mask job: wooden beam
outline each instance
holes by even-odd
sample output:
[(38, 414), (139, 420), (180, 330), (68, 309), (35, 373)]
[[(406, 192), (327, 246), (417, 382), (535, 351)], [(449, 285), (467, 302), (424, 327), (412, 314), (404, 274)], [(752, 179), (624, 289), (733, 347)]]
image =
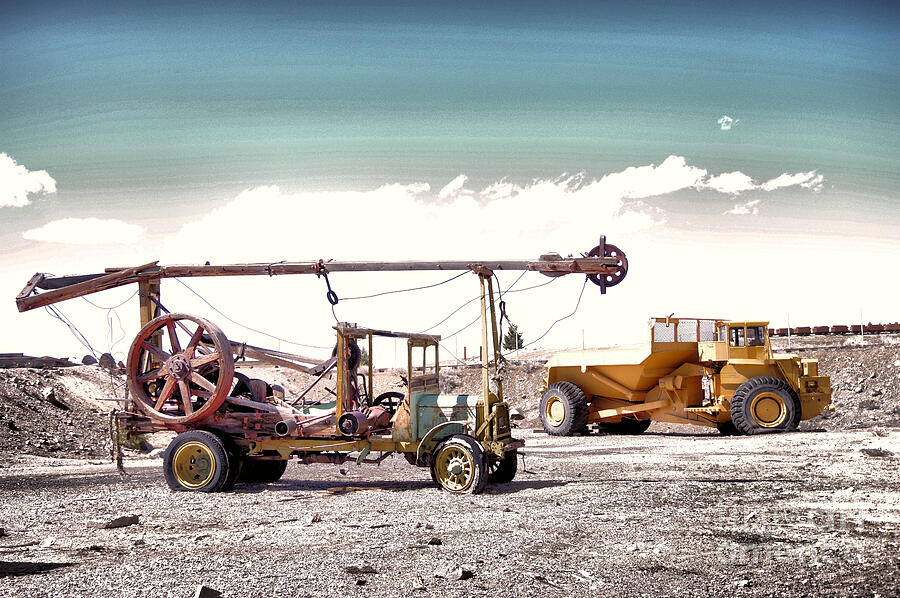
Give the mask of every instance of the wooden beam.
[(154, 262), (112, 273), (90, 280), (78, 283), (36, 295), (24, 297), (17, 297), (16, 302), (18, 309), (22, 312), (55, 303), (61, 301), (117, 287), (132, 281), (127, 279), (156, 266), (158, 262)]

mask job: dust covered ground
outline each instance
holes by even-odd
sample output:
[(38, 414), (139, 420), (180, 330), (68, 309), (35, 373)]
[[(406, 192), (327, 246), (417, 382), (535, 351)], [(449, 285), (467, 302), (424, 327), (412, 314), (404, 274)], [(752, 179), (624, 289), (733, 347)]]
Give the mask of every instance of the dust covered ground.
[[(233, 493), (207, 495), (169, 492), (163, 481), (159, 459), (130, 459), (125, 481), (110, 464), (17, 457), (0, 475), (0, 519), (7, 535), (0, 542), (0, 596), (190, 596), (201, 583), (233, 596), (646, 596), (899, 595), (900, 549), (900, 430), (874, 430), (734, 438), (649, 433), (640, 437), (596, 436), (563, 439), (526, 432), (525, 467), (511, 484), (495, 486), (478, 496), (453, 496), (435, 489), (426, 470), (412, 468), (401, 458), (390, 458), (379, 467), (335, 466), (291, 466), (282, 481), (266, 486), (239, 485)], [(132, 513), (140, 516), (138, 525), (100, 530), (98, 525)]]
[[(558, 438), (534, 432), (542, 369), (537, 361), (509, 365), (506, 398), (525, 416), (515, 434), (527, 442), (516, 480), (476, 496), (452, 496), (433, 487), (429, 473), (393, 456), (379, 466), (291, 465), (281, 482), (269, 485), (238, 485), (233, 493), (209, 495), (170, 492), (163, 481), (160, 459), (134, 453), (127, 460), (124, 480), (106, 459), (106, 404), (96, 398), (122, 396), (122, 379), (93, 366), (50, 370), (0, 370), (0, 548), (0, 596), (192, 596), (201, 583), (234, 597), (267, 596), (756, 596), (832, 595), (893, 596), (900, 594), (900, 426), (900, 349), (886, 337), (876, 347), (834, 346), (833, 338), (801, 351), (802, 356), (820, 358), (822, 372), (833, 376), (835, 414), (805, 422), (800, 433), (758, 437), (722, 437), (703, 428), (655, 424), (639, 437), (597, 436)], [(444, 369), (441, 385), (450, 392), (479, 392), (479, 368)], [(303, 376), (281, 370), (260, 376), (291, 389), (303, 389)], [(376, 391), (389, 390), (400, 380), (394, 371), (379, 374)], [(138, 515), (138, 523), (106, 530), (101, 525), (126, 515)]]

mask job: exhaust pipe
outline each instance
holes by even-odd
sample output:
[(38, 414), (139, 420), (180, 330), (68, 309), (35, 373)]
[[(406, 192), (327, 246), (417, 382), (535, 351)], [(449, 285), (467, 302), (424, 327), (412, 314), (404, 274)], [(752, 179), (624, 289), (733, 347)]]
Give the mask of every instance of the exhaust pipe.
[(296, 421), (292, 420), (283, 420), (275, 423), (275, 431), (278, 436), (282, 436), (296, 435), (298, 429), (298, 425)]
[(341, 433), (346, 436), (354, 436), (363, 434), (370, 428), (370, 423), (365, 414), (359, 411), (351, 411), (341, 415), (338, 421), (338, 427)]

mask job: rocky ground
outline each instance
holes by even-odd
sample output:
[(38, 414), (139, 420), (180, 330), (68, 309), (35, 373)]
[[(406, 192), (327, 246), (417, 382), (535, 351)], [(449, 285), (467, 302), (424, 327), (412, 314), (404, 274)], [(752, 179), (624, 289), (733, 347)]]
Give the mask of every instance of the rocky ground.
[[(170, 492), (162, 479), (161, 460), (136, 453), (126, 460), (127, 477), (122, 478), (106, 458), (107, 411), (112, 403), (95, 400), (123, 396), (122, 378), (94, 366), (46, 370), (0, 370), (0, 496), (0, 596), (192, 596), (201, 583), (232, 596), (643, 596), (899, 595), (900, 544), (900, 404), (900, 346), (884, 336), (876, 346), (838, 346), (828, 337), (793, 350), (817, 359), (835, 387), (834, 415), (809, 421), (795, 434), (759, 437), (721, 437), (702, 428), (654, 424), (644, 436), (559, 438), (537, 433), (536, 398), (543, 374), (539, 360), (509, 364), (505, 396), (525, 417), (516, 433), (528, 442), (516, 481), (475, 496), (451, 496), (433, 487), (428, 472), (393, 456), (379, 466), (291, 465), (281, 482), (266, 486), (240, 485), (231, 494), (203, 495)], [(443, 368), (442, 387), (449, 392), (479, 392), (480, 368)], [(281, 370), (259, 375), (294, 391), (303, 388), (303, 376)], [(389, 389), (400, 380), (396, 372), (379, 373), (376, 392)], [(136, 515), (121, 527), (103, 528), (117, 518)]]

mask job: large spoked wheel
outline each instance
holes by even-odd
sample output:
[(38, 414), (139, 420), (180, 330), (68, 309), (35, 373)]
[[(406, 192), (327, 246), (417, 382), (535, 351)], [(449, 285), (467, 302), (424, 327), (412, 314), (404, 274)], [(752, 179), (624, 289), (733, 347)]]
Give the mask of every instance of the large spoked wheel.
[(214, 412), (223, 404), (231, 389), (234, 373), (234, 366), (230, 343), (224, 333), (215, 325), (201, 318), (184, 314), (168, 314), (152, 320), (138, 334), (129, 351), (127, 367), (127, 380), (129, 389), (138, 407), (152, 419), (172, 423), (184, 424), (203, 420)]
[(238, 476), (237, 481), (241, 483), (261, 483), (266, 484), (278, 481), (286, 471), (288, 460), (277, 459), (277, 460), (253, 458), (245, 458), (242, 463), (240, 472)]
[(502, 484), (511, 482), (515, 477), (517, 470), (518, 455), (517, 451), (513, 450), (505, 453), (503, 458), (497, 457), (493, 455), (489, 458), (489, 464), (488, 481), (492, 484)]
[(184, 490), (206, 492), (216, 492), (224, 489), (232, 480), (232, 468), (234, 464), (221, 440), (210, 432), (195, 430), (179, 434), (169, 445), (165, 451), (163, 463), (165, 479), (170, 488), (177, 491)]
[(730, 413), (735, 430), (743, 434), (756, 434), (796, 430), (800, 420), (801, 411), (799, 399), (794, 390), (783, 380), (766, 376), (759, 376), (746, 381), (736, 389), (730, 403)]
[(569, 382), (557, 382), (550, 385), (543, 394), (540, 403), (540, 416), (543, 427), (548, 434), (565, 436), (582, 431), (588, 424), (588, 408), (585, 393), (577, 386)]
[(463, 435), (456, 435), (442, 443), (437, 447), (433, 455), (431, 468), (433, 479), (440, 488), (455, 493), (480, 493), (488, 482), (487, 460), (481, 445), (473, 438)]

